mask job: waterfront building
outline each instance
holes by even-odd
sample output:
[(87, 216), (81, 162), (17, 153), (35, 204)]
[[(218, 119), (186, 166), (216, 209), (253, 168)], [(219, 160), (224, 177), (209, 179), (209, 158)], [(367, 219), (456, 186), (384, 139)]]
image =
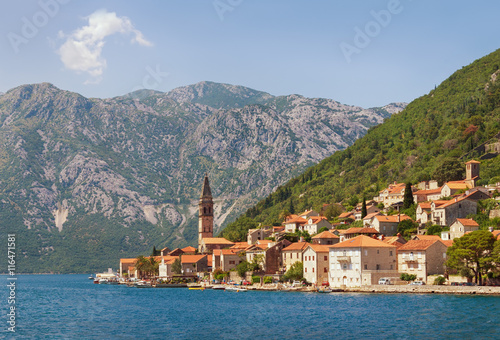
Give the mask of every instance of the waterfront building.
[(398, 269), (400, 273), (416, 274), (418, 279), (427, 283), (427, 275), (444, 274), (445, 269), (444, 264), (446, 260), (446, 253), (448, 246), (438, 238), (430, 239), (410, 240), (398, 249)]
[(398, 277), (396, 246), (388, 244), (377, 239), (362, 235), (358, 236), (340, 243), (330, 246), (329, 257), (330, 270), (329, 271), (329, 282), (331, 287), (359, 287), (365, 285), (377, 284), (379, 279), (383, 277), (390, 277), (394, 278)]

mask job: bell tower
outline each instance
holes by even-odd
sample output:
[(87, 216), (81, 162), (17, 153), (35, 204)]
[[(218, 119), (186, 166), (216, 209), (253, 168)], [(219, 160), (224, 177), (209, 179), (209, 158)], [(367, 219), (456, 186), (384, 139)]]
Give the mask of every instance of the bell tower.
[(198, 230), (199, 234), (198, 245), (199, 251), (201, 247), (201, 242), (203, 238), (213, 238), (213, 201), (207, 173), (205, 174), (202, 192), (199, 202), (199, 225)]

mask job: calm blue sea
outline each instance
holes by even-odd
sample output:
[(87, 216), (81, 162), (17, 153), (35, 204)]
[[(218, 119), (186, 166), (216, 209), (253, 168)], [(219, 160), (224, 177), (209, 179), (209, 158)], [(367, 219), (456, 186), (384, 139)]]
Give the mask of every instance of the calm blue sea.
[(10, 339), (186, 339), (389, 339), (458, 338), (463, 339), (500, 338), (500, 298), (479, 296), (350, 294), (341, 293), (333, 294), (270, 292), (254, 292), (238, 293), (212, 290), (198, 291), (183, 289), (141, 289), (122, 286), (94, 285), (85, 275), (20, 275), (17, 280), (16, 301), (18, 311), (16, 333), (7, 333), (7, 276), (0, 276), (2, 282), (1, 301), (2, 321), (0, 337)]

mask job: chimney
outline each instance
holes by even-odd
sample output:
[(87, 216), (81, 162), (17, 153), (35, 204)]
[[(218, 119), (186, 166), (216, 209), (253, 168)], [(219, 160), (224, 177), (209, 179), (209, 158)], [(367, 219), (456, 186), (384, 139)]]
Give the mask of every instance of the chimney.
[(488, 229), (490, 232), (493, 232), (493, 227), (490, 226)]
[(305, 240), (303, 236), (301, 236), (299, 240), (301, 242), (305, 242)]
[(456, 196), (455, 198), (455, 202), (457, 202), (458, 198)]

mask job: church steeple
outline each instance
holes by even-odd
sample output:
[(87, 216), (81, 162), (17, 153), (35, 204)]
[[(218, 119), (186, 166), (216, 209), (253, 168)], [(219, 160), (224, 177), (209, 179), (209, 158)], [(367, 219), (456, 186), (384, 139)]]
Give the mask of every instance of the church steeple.
[(199, 230), (198, 248), (201, 253), (201, 242), (203, 238), (213, 238), (213, 200), (209, 182), (208, 176), (209, 175), (205, 174), (203, 186), (202, 191), (199, 202)]

